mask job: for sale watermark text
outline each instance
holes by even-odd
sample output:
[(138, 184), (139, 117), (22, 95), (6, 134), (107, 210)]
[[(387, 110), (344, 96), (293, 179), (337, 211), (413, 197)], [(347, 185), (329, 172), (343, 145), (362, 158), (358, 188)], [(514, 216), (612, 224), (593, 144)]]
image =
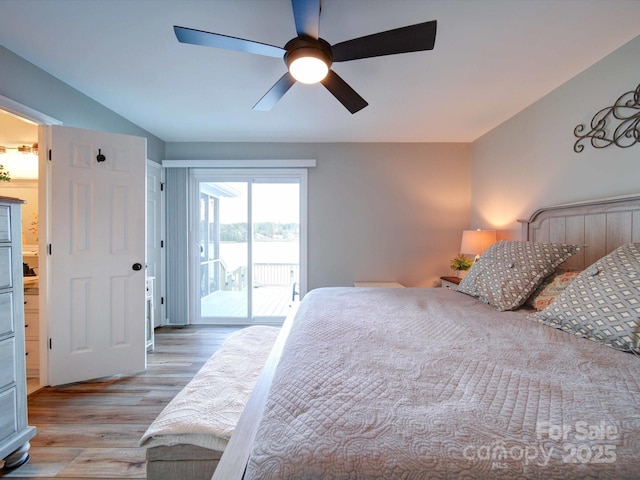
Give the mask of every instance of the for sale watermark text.
[[(529, 445), (516, 443), (508, 445), (501, 441), (483, 445), (467, 445), (462, 452), (465, 459), (470, 460), (491, 461), (493, 469), (502, 468), (507, 468), (515, 462), (526, 465), (535, 464), (545, 467), (553, 457), (565, 463), (581, 464), (594, 463), (614, 463), (616, 459), (616, 441), (620, 435), (617, 427), (602, 421), (598, 423), (592, 423), (584, 421), (578, 421), (572, 424), (553, 424), (549, 422), (541, 422), (536, 425), (536, 439), (541, 443), (535, 442)], [(548, 440), (557, 443), (549, 446)]]
[(538, 440), (549, 439), (557, 441), (563, 440), (562, 448), (565, 452), (561, 460), (565, 463), (612, 463), (616, 461), (616, 445), (611, 443), (620, 437), (616, 425), (610, 425), (603, 421), (595, 424), (584, 421), (578, 421), (573, 424), (564, 424), (560, 425), (543, 422), (537, 424), (536, 432)]
[(593, 424), (583, 421), (579, 421), (572, 425), (570, 424), (557, 425), (546, 422), (538, 423), (536, 430), (537, 439), (541, 439), (548, 438), (554, 440), (573, 440), (577, 441), (600, 440), (614, 440), (618, 438), (618, 428), (614, 425), (607, 425), (603, 420), (597, 424)]

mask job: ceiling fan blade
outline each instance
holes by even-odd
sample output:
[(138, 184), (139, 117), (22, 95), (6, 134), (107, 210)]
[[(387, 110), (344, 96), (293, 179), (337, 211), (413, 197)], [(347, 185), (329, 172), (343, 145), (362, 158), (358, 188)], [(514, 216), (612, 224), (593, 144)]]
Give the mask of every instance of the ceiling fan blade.
[(337, 99), (353, 114), (359, 111), (369, 104), (340, 77), (332, 70), (329, 70), (328, 74), (321, 82), (334, 96)]
[(287, 71), (273, 86), (254, 106), (252, 110), (267, 111), (271, 110), (276, 103), (280, 100), (296, 81), (291, 74)]
[(296, 28), (298, 35), (306, 35), (317, 39), (319, 35), (320, 5), (320, 0), (292, 0), (292, 6)]
[(239, 38), (208, 32), (178, 26), (174, 26), (174, 32), (179, 42), (184, 43), (238, 51), (266, 56), (278, 58), (283, 58), (285, 51), (284, 49), (276, 46)]
[(342, 42), (332, 46), (333, 61), (338, 62), (380, 56), (428, 50), (432, 50), (435, 44), (437, 20), (426, 22), (369, 35)]

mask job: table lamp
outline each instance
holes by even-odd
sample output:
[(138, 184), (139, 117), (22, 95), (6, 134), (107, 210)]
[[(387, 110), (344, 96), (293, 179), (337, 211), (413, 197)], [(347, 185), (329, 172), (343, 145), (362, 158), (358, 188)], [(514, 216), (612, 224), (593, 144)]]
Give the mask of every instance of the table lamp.
[(486, 249), (494, 243), (496, 242), (496, 230), (482, 230), (479, 229), (475, 230), (463, 230), (460, 253), (475, 256), (474, 263)]

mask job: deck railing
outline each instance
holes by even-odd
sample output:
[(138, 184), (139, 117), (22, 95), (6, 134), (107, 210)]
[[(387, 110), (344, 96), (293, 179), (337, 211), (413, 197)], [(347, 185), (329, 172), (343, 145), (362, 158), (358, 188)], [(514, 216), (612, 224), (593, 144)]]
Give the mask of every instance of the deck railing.
[(254, 264), (253, 277), (253, 282), (255, 286), (290, 286), (295, 282), (299, 281), (299, 264), (281, 263), (258, 263)]
[[(213, 292), (221, 290), (228, 291), (242, 291), (246, 290), (247, 284), (247, 267), (243, 266), (239, 267), (232, 271), (228, 271), (226, 265), (220, 260), (201, 262), (201, 269), (203, 281), (201, 296), (203, 297)], [(289, 287), (299, 281), (299, 264), (283, 263), (261, 263), (254, 264), (253, 281), (254, 286), (285, 286)]]

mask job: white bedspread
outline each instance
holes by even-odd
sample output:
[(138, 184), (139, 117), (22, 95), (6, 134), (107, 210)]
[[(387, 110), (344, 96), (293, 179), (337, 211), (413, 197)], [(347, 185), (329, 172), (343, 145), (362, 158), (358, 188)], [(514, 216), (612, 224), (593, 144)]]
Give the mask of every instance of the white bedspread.
[(267, 326), (251, 326), (231, 334), (194, 377), (163, 410), (147, 430), (140, 441), (140, 445), (146, 447), (188, 444), (220, 451), (224, 450), (261, 372), (277, 336), (279, 328)]
[(640, 478), (640, 358), (532, 321), (518, 312), (500, 312), (466, 295), (446, 289), (384, 289), (328, 288), (311, 291), (302, 301), (275, 375), (244, 478), (249, 480), (286, 479), (627, 479)]

